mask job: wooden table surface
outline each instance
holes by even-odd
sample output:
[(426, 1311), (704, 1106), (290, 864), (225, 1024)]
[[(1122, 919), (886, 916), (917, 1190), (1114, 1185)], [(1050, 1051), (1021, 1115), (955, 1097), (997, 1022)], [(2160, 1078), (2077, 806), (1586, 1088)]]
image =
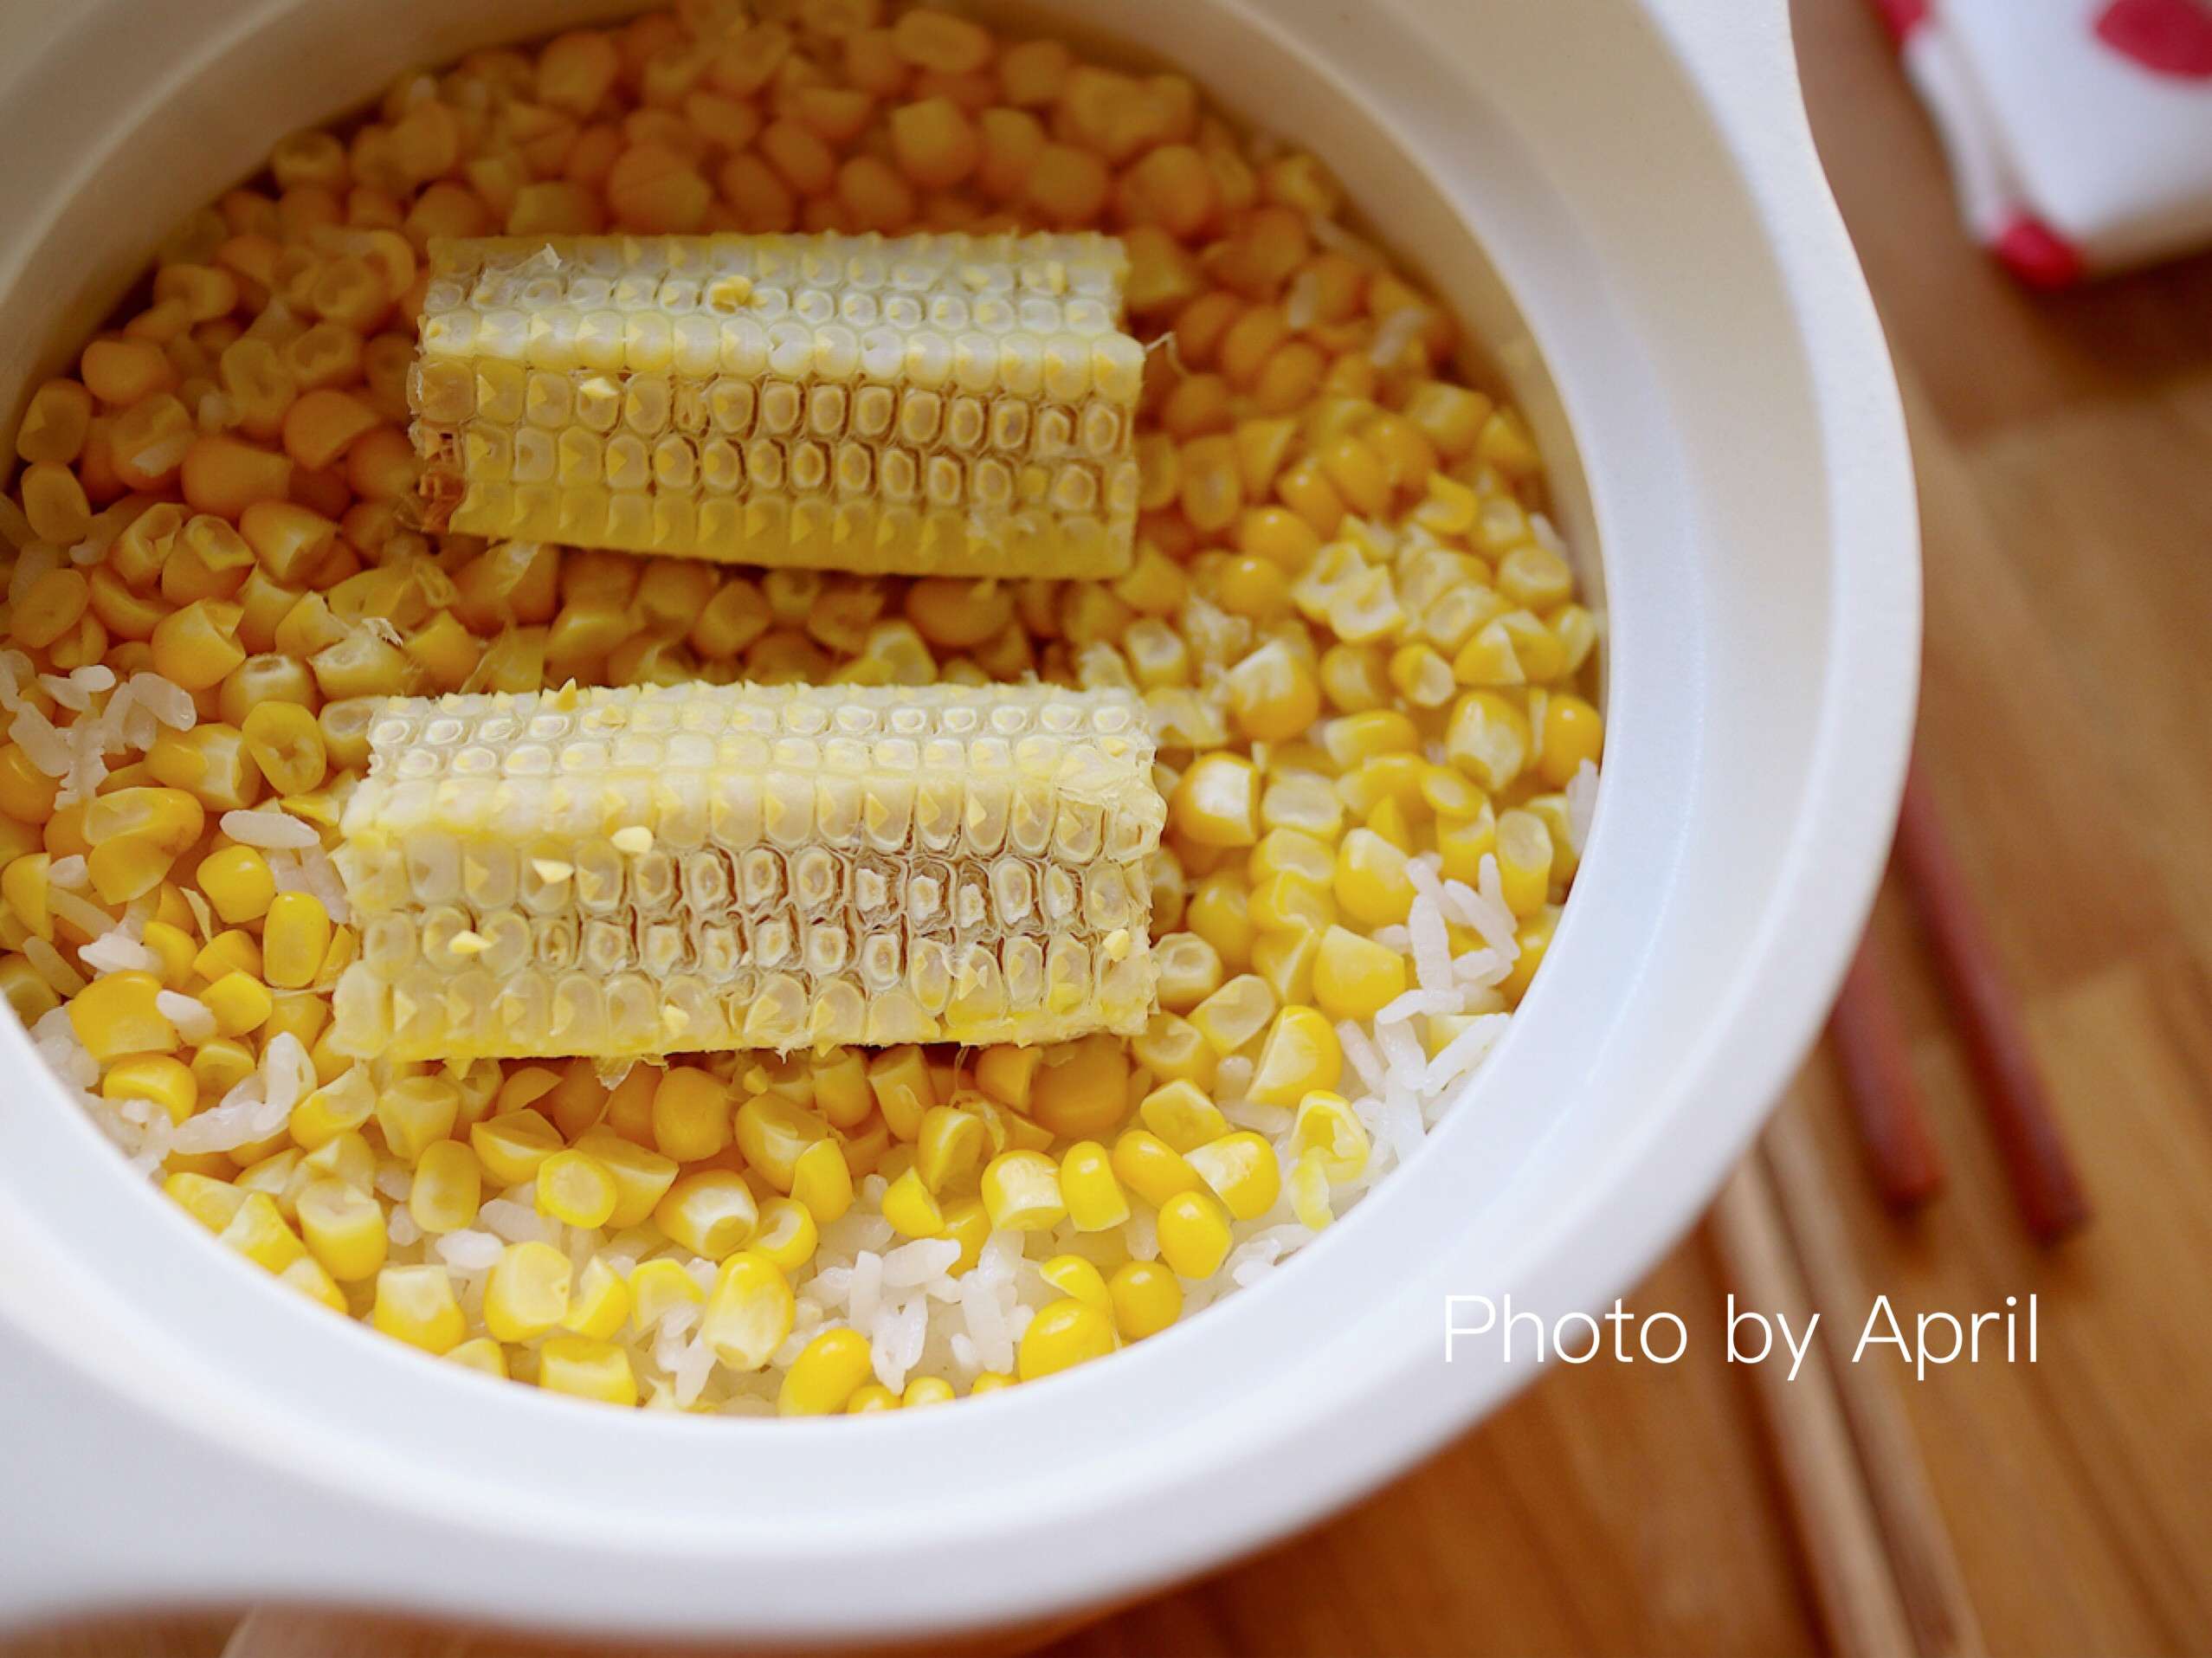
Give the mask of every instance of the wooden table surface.
[[(1901, 1390), (1992, 1652), (2012, 1654), (2212, 1652), (2212, 257), (2053, 299), (2025, 295), (1961, 237), (1931, 139), (1865, 0), (1798, 0), (1799, 47), (1816, 131), (1896, 352), (1913, 432), (1925, 529), (1928, 630), (1921, 752), (2014, 984), (2098, 1213), (2092, 1229), (2051, 1254), (2031, 1247), (2015, 1217), (1910, 914), (1892, 890), (1878, 914), (1951, 1185), (1914, 1223), (1885, 1216), (1860, 1173), (1827, 1055), (1811, 1061), (1786, 1107), (1812, 1119), (1866, 1279), (1904, 1310), (1997, 1308), (2007, 1293), (2041, 1298), (2040, 1363), (1954, 1368)], [(1745, 1379), (1705, 1339), (1679, 1365), (1560, 1369), (1421, 1469), (1300, 1540), (1092, 1626), (1048, 1649), (1053, 1658), (1162, 1654), (1795, 1654), (1822, 1640)], [(228, 1619), (132, 1623), (0, 1643), (0, 1658), (212, 1658), (226, 1643)], [(1719, 1332), (1723, 1285), (1705, 1239), (1692, 1237), (1663, 1262), (1631, 1302)], [(363, 1653), (543, 1658), (551, 1649), (503, 1642), (392, 1635), (362, 1643)]]

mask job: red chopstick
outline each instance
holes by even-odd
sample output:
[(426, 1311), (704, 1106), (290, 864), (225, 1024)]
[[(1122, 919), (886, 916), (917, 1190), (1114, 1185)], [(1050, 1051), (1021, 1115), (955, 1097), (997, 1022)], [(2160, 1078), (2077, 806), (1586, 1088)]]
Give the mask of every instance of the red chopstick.
[(1846, 1083), (1846, 1094), (1872, 1173), (1884, 1202), (1898, 1212), (1909, 1212), (1927, 1202), (1943, 1185), (1944, 1174), (1940, 1155), (1929, 1128), (1899, 1012), (1886, 986), (1880, 946), (1871, 929), (1862, 940), (1831, 1015), (1829, 1027)]
[(2051, 1243), (2081, 1225), (2089, 1217), (2086, 1202), (2017, 1011), (1916, 760), (1908, 767), (1896, 848), (1929, 935), (1946, 990), (1962, 1024), (1978, 1079), (1983, 1107), (1999, 1144), (2023, 1218), (2038, 1242)]

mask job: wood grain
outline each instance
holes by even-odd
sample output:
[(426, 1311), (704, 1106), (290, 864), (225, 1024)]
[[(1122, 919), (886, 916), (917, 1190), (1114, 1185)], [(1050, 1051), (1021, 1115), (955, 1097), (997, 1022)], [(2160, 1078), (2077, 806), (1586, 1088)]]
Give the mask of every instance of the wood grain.
[[(2024, 294), (1959, 233), (1937, 149), (1865, 0), (1798, 0), (1801, 61), (1822, 152), (1875, 291), (1906, 384), (1925, 521), (1928, 636), (1921, 752), (2099, 1218), (2055, 1254), (2034, 1248), (2019, 1223), (1917, 927), (1893, 892), (1876, 920), (1948, 1180), (1944, 1193), (1910, 1223), (1891, 1217), (1863, 1177), (1829, 1060), (1809, 1064), (1794, 1107), (1818, 1145), (1864, 1280), (1901, 1313), (2000, 1307), (2006, 1294), (2039, 1296), (2042, 1355), (2035, 1367), (1954, 1366), (1898, 1388), (1991, 1651), (2014, 1655), (2212, 1652), (2212, 257), (2058, 297)], [(1719, 1362), (1722, 1289), (1705, 1254), (1686, 1244), (1630, 1300), (1680, 1313), (1701, 1340), (1677, 1366), (1561, 1370), (1424, 1467), (1306, 1537), (1066, 1638), (1052, 1658), (1146, 1655), (1807, 1654), (1821, 1641), (1743, 1377)], [(223, 1629), (197, 1622), (128, 1624), (0, 1643), (4, 1658), (213, 1658)], [(528, 1644), (391, 1634), (388, 1658), (524, 1658)]]

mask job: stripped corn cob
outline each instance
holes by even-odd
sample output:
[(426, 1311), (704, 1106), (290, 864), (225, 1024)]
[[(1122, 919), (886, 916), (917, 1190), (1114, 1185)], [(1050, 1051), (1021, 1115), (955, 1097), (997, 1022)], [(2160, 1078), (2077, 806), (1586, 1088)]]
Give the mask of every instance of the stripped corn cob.
[(341, 861), (361, 931), (361, 954), (337, 987), (335, 1043), (345, 1052), (403, 1059), (576, 1055), (619, 1058), (740, 1048), (934, 1041), (1035, 1042), (1144, 1028), (1153, 1003), (1145, 858), (1157, 848), (1165, 810), (1150, 779), (1153, 750), (1139, 707), (1125, 694), (1030, 687), (838, 687), (692, 686), (393, 700), (372, 726), (371, 771), (345, 810)]
[(429, 528), (748, 563), (938, 575), (1102, 577), (1130, 565), (1138, 486), (1131, 437), (1144, 351), (1118, 326), (1126, 260), (1118, 242), (1099, 235), (620, 237), (435, 241), (410, 391)]

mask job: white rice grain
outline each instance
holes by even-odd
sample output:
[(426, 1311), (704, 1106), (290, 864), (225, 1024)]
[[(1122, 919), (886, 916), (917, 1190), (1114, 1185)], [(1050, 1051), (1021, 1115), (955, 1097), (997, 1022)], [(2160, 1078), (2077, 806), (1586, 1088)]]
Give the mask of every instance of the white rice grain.
[(186, 1042), (195, 1046), (211, 1039), (217, 1034), (219, 1026), (213, 1012), (197, 998), (183, 992), (164, 990), (156, 992), (156, 1010), (168, 1019)]
[(222, 831), (241, 844), (265, 848), (295, 848), (319, 845), (319, 833), (313, 825), (278, 810), (243, 810), (226, 811), (219, 820)]

